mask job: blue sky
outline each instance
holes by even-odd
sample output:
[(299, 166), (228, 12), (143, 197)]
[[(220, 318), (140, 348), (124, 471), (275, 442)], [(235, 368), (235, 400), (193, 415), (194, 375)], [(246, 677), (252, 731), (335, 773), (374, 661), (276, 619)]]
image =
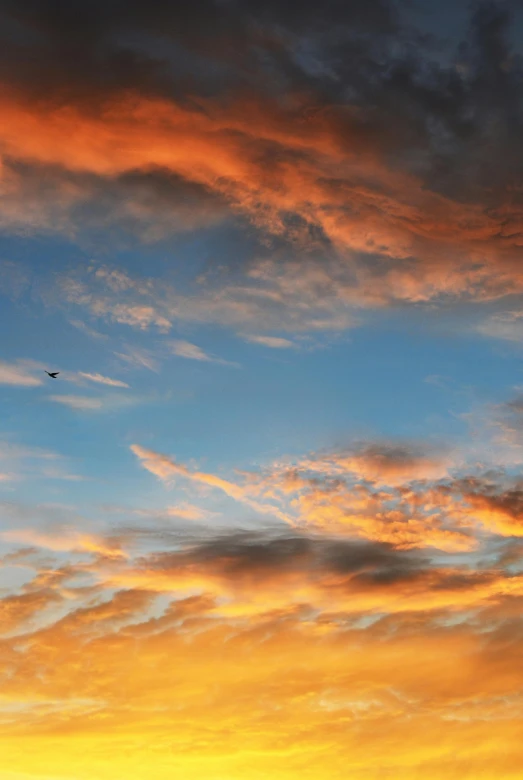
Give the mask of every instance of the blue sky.
[[(299, 333), (288, 349), (247, 342), (233, 329), (221, 325), (174, 323), (167, 333), (109, 321), (59, 299), (56, 289), (61, 276), (92, 264), (147, 280), (187, 276), (187, 266), (198, 273), (198, 240), (180, 241), (181, 245), (141, 246), (131, 251), (115, 251), (109, 264), (106, 250), (101, 261), (70, 242), (48, 238), (6, 237), (1, 243), (6, 272), (16, 281), (15, 272), (26, 280), (20, 292), (5, 296), (0, 314), (3, 330), (11, 335), (2, 348), (5, 363), (28, 360), (62, 373), (56, 381), (47, 378), (40, 365), (28, 372), (43, 382), (36, 387), (2, 386), (5, 437), (14, 444), (53, 450), (63, 456), (81, 480), (10, 484), (3, 485), (7, 500), (29, 495), (34, 503), (50, 500), (95, 505), (118, 502), (122, 490), (130, 503), (159, 500), (151, 495), (150, 476), (140, 473), (128, 449), (132, 441), (217, 472), (266, 465), (280, 458), (348, 446), (351, 441), (370, 439), (465, 439), (471, 431), (463, 415), (475, 409), (504, 402), (522, 380), (517, 344), (483, 336), (474, 331), (474, 315), (462, 315), (460, 326), (448, 329), (440, 311), (398, 309), (362, 315), (360, 324), (344, 332)], [(122, 389), (83, 380), (81, 387), (63, 379), (80, 373), (99, 374), (130, 385)], [(173, 355), (173, 341), (196, 345), (209, 360)], [(54, 395), (91, 400), (98, 408), (75, 408), (51, 400)], [(148, 365), (130, 363), (118, 356), (136, 354), (144, 356)], [(275, 337), (290, 341), (288, 332), (276, 330)]]

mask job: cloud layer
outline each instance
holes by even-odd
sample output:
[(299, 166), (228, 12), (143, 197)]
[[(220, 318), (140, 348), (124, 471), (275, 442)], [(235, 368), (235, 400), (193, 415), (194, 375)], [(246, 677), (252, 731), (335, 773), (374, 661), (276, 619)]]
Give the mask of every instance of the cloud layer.
[[(302, 308), (325, 307), (330, 327), (348, 325), (347, 309), (442, 300), (487, 301), (523, 293), (519, 262), (521, 213), (518, 183), (523, 166), (520, 148), (522, 76), (520, 57), (510, 37), (510, 7), (485, 3), (470, 14), (462, 45), (454, 47), (416, 31), (402, 8), (377, 0), (368, 6), (330, 2), (324, 10), (311, 4), (298, 16), (276, 5), (197, 2), (186, 17), (153, 3), (146, 12), (135, 4), (90, 4), (88, 24), (83, 19), (85, 4), (73, 3), (71, 13), (35, 1), (21, 11), (8, 1), (0, 4), (5, 30), (19, 30), (3, 47), (0, 62), (0, 149), (3, 160), (1, 214), (6, 229), (30, 226), (66, 230), (91, 217), (106, 226), (119, 219), (142, 230), (145, 238), (179, 229), (190, 230), (226, 217), (249, 222), (261, 243), (282, 241), (282, 256), (245, 257), (244, 270), (250, 285), (266, 287), (264, 309), (279, 299), (289, 304), (299, 329)], [(171, 319), (146, 302), (110, 308), (113, 318), (131, 325), (169, 330)], [(220, 299), (207, 298), (211, 319), (235, 321), (234, 307), (261, 305), (237, 286), (220, 291), (229, 315), (219, 314)], [(307, 328), (323, 321), (320, 312), (308, 317)]]
[[(143, 780), (146, 770), (165, 780), (177, 771), (197, 777), (245, 777), (255, 753), (260, 775), (271, 772), (285, 780), (299, 772), (314, 777), (414, 777), (461, 777), (469, 771), (479, 778), (516, 777), (520, 766), (522, 554), (523, 487), (512, 466), (488, 468), (469, 459), (468, 450), (404, 441), (357, 441), (343, 450), (317, 453), (221, 477), (137, 444), (130, 446), (140, 466), (160, 481), (159, 492), (184, 490), (187, 499), (157, 510), (113, 508), (110, 526), (57, 507), (5, 507), (11, 523), (0, 537), (6, 549), (0, 568), (25, 572), (20, 585), (0, 594), (0, 668), (5, 672), (0, 708), (2, 754), (5, 770), (41, 778), (41, 767), (59, 776), (71, 766), (82, 744), (90, 749), (75, 771), (80, 779), (124, 773), (132, 780)], [(498, 409), (500, 419), (517, 424), (520, 404), (518, 397)], [(243, 522), (228, 517), (231, 505), (239, 506)], [(52, 454), (28, 451), (33, 457), (48, 460)], [(116, 734), (122, 750), (113, 752)]]
[[(502, 548), (489, 564), (474, 570), (451, 559), (436, 564), (424, 555), (377, 542), (342, 540), (286, 532), (277, 534), (234, 532), (200, 539), (186, 535), (171, 549), (166, 535), (158, 551), (128, 556), (116, 542), (79, 534), (54, 536), (25, 532), (11, 537), (31, 546), (4, 558), (5, 565), (21, 565), (33, 575), (17, 594), (2, 597), (0, 629), (3, 635), (0, 663), (13, 672), (5, 677), (0, 708), (4, 769), (39, 778), (43, 761), (54, 774), (64, 773), (83, 743), (91, 749), (75, 771), (80, 779), (124, 771), (132, 780), (144, 777), (145, 761), (160, 779), (189, 768), (195, 777), (245, 777), (255, 752), (260, 773), (274, 771), (283, 779), (300, 771), (312, 777), (326, 771), (330, 777), (377, 777), (384, 774), (438, 778), (443, 768), (453, 778), (471, 770), (478, 778), (514, 777), (520, 751), (517, 726), (521, 709), (519, 647), (522, 578), (509, 570), (522, 552), (514, 547), (510, 558)], [(77, 555), (67, 562), (39, 563), (38, 547)], [(122, 750), (113, 752), (115, 732)]]

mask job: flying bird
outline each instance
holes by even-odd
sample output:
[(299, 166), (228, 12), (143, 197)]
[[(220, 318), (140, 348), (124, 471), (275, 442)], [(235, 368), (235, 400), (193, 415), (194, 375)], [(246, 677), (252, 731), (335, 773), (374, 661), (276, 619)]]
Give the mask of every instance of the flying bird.
[(60, 372), (51, 372), (45, 371), (46, 374), (48, 374), (48, 376), (54, 379), (56, 379), (56, 378)]

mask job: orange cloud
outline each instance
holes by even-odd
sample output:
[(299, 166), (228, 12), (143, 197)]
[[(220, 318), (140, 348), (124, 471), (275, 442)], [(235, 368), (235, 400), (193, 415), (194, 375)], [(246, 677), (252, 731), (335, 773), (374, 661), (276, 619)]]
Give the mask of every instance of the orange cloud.
[(380, 484), (392, 486), (420, 480), (437, 480), (448, 476), (450, 467), (454, 465), (451, 453), (431, 451), (425, 447), (406, 444), (367, 444), (350, 453), (333, 455), (303, 463), (302, 468), (317, 472), (340, 474), (353, 473), (356, 477)]
[(116, 541), (109, 542), (102, 537), (87, 533), (72, 528), (56, 534), (41, 532), (31, 529), (24, 529), (4, 531), (0, 535), (4, 540), (12, 542), (19, 542), (29, 545), (34, 545), (56, 551), (75, 552), (86, 552), (98, 554), (110, 558), (125, 558), (126, 554), (119, 546)]
[[(340, 544), (319, 539), (232, 536), (112, 565), (130, 576), (124, 591), (112, 592), (116, 582), (107, 582), (107, 590), (77, 590), (66, 615), (0, 643), (0, 668), (7, 670), (0, 695), (2, 771), (32, 779), (75, 776), (83, 780), (121, 776), (142, 780), (148, 773), (164, 780), (180, 772), (195, 779), (275, 776), (287, 780), (299, 773), (307, 777), (379, 779), (385, 769), (391, 776), (440, 778), (443, 771), (456, 780), (472, 770), (477, 778), (517, 777), (521, 752), (518, 727), (523, 707), (519, 643), (513, 632), (521, 610), (520, 577), (503, 579), (495, 569), (478, 574), (458, 567), (437, 570), (411, 554), (395, 552), (385, 546)], [(159, 603), (153, 583), (169, 575), (202, 591)], [(361, 622), (365, 601), (374, 612), (373, 621)], [(35, 589), (29, 615), (46, 594)], [(13, 615), (16, 608), (9, 597), (2, 609)], [(96, 566), (101, 577), (109, 564), (100, 559)], [(148, 577), (150, 587), (130, 586), (133, 577), (144, 585)]]
[(164, 482), (168, 482), (173, 476), (181, 476), (194, 482), (214, 488), (219, 489), (231, 498), (242, 503), (246, 504), (257, 512), (264, 514), (271, 514), (292, 524), (290, 518), (275, 506), (260, 503), (251, 497), (246, 489), (234, 483), (211, 474), (197, 471), (191, 471), (185, 466), (176, 462), (167, 456), (144, 448), (139, 445), (133, 444), (130, 449), (140, 460), (144, 468)]
[(478, 547), (478, 534), (486, 525), (499, 534), (508, 533), (507, 527), (518, 533), (514, 516), (498, 502), (497, 514), (504, 513), (504, 521), (494, 522), (494, 499), (487, 500), (482, 493), (473, 493), (469, 488), (475, 481), (453, 480), (448, 471), (461, 461), (457, 453), (431, 451), (411, 445), (368, 444), (350, 451), (302, 459), (291, 465), (276, 465), (262, 473), (238, 473), (239, 482), (233, 482), (214, 475), (192, 470), (169, 457), (133, 444), (131, 449), (147, 470), (166, 483), (178, 476), (195, 483), (220, 490), (232, 499), (248, 506), (258, 513), (272, 516), (293, 527), (306, 528), (317, 532), (389, 543), (401, 549), (432, 547), (448, 552), (471, 551)]
[[(322, 231), (343, 257), (326, 273), (331, 285), (341, 285), (341, 298), (353, 304), (379, 305), (389, 300), (425, 301), (443, 295), (489, 300), (523, 289), (517, 262), (521, 210), (515, 205), (499, 212), (475, 203), (458, 202), (425, 188), (423, 179), (390, 167), (383, 151), (361, 132), (356, 121), (351, 125), (350, 113), (333, 108), (315, 115), (314, 121), (299, 122), (300, 110), (287, 111), (253, 97), (227, 101), (227, 105), (200, 98), (192, 109), (167, 99), (148, 97), (132, 91), (113, 96), (95, 108), (76, 103), (32, 102), (4, 84), (0, 92), (0, 147), (6, 156), (34, 165), (55, 166), (73, 174), (88, 174), (110, 180), (133, 171), (162, 169), (213, 192), (266, 231), (286, 233), (285, 215), (293, 214)], [(301, 287), (312, 292), (320, 266), (301, 263), (283, 270), (266, 265), (277, 288), (283, 292), (300, 278)], [(145, 306), (124, 315), (132, 325), (151, 321), (156, 315)], [(395, 259), (373, 271), (372, 264), (356, 259), (359, 252)], [(274, 149), (271, 167), (264, 164), (264, 156)], [(161, 327), (168, 328), (168, 322), (160, 321)]]

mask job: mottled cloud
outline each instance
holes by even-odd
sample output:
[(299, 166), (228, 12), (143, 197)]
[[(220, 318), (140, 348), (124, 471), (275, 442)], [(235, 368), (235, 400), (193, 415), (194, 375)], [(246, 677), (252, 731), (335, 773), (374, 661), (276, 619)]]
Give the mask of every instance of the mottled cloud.
[[(255, 750), (261, 772), (276, 772), (285, 754), (285, 778), (299, 772), (324, 771), (341, 780), (348, 770), (357, 778), (382, 775), (384, 767), (409, 779), (420, 773), (435, 779), (444, 767), (451, 778), (473, 770), (475, 778), (488, 777), (482, 769), (510, 777), (506, 768), (519, 766), (521, 587), (521, 575), (511, 573), (507, 549), (476, 572), (461, 557), (434, 562), (417, 552), (398, 551), (385, 544), (311, 537), (289, 532), (278, 534), (234, 532), (182, 543), (130, 557), (111, 555), (113, 548), (84, 550), (93, 563), (42, 564), (31, 549), (19, 560), (35, 574), (16, 594), (0, 595), (2, 659), (14, 673), (5, 677), (0, 704), (2, 755), (6, 770), (36, 778), (45, 755), (49, 772), (72, 765), (80, 745), (90, 745), (79, 775), (86, 780), (93, 771), (122, 772), (134, 780), (141, 778), (143, 762), (164, 780), (180, 765), (204, 777), (210, 764), (234, 779), (245, 776)], [(176, 733), (176, 755), (165, 741), (165, 732)], [(237, 734), (245, 735), (249, 751), (238, 753)], [(114, 731), (117, 727), (123, 751), (114, 756)], [(54, 749), (48, 754), (40, 737), (43, 728)], [(13, 749), (16, 734), (23, 734), (24, 752)], [(481, 762), (471, 746), (481, 738)], [(417, 738), (414, 763), (409, 739)], [(147, 752), (138, 737), (147, 732)], [(285, 745), (277, 742), (285, 725)], [(104, 735), (94, 725), (103, 721)], [(47, 539), (30, 539), (48, 546)]]
[(354, 447), (352, 451), (324, 457), (318, 456), (305, 466), (310, 469), (332, 474), (347, 472), (352, 473), (357, 477), (377, 484), (394, 485), (421, 480), (437, 480), (447, 476), (454, 462), (452, 453), (417, 443), (385, 443), (369, 443)]
[[(277, 464), (262, 471), (238, 472), (235, 481), (192, 469), (170, 457), (138, 445), (130, 446), (144, 468), (169, 486), (177, 478), (199, 485), (220, 490), (233, 500), (249, 507), (258, 514), (271, 516), (293, 527), (336, 536), (387, 543), (401, 549), (432, 547), (449, 552), (474, 550), (478, 545), (477, 535), (483, 528), (492, 529), (480, 513), (476, 513), (467, 491), (463, 492), (463, 478), (451, 474), (457, 457), (441, 450), (413, 444), (369, 444), (356, 446), (350, 451), (316, 455), (287, 464)], [(498, 527), (497, 533), (505, 533)]]
[[(172, 458), (137, 445), (130, 447), (143, 466), (168, 486), (178, 477), (192, 485), (218, 489), (234, 501), (249, 507), (257, 514), (271, 516), (288, 526), (324, 535), (389, 544), (399, 550), (434, 548), (450, 553), (475, 551), (486, 536), (518, 537), (523, 535), (523, 507), (521, 478), (514, 472), (515, 460), (496, 466), (478, 463), (474, 452), (412, 442), (370, 442), (357, 444), (343, 451), (317, 454), (251, 471), (237, 471), (233, 480), (190, 468)], [(520, 416), (523, 403), (517, 398), (505, 405), (512, 413)]]
[[(141, 330), (150, 330), (165, 334), (177, 323), (204, 324), (220, 324), (242, 333), (246, 327), (273, 330), (277, 327), (284, 331), (296, 332), (310, 330), (315, 331), (342, 330), (356, 325), (358, 321), (351, 307), (344, 298), (343, 290), (331, 287), (324, 295), (318, 295), (314, 287), (308, 287), (304, 277), (299, 284), (272, 275), (265, 260), (262, 270), (253, 268), (243, 280), (236, 284), (229, 280), (219, 287), (212, 281), (200, 278), (190, 285), (190, 289), (182, 290), (163, 280), (132, 276), (126, 271), (94, 267), (59, 277), (51, 295), (46, 288), (44, 300), (47, 305), (74, 310), (86, 310), (91, 317), (129, 326)], [(115, 287), (113, 273), (119, 280), (119, 287)]]

